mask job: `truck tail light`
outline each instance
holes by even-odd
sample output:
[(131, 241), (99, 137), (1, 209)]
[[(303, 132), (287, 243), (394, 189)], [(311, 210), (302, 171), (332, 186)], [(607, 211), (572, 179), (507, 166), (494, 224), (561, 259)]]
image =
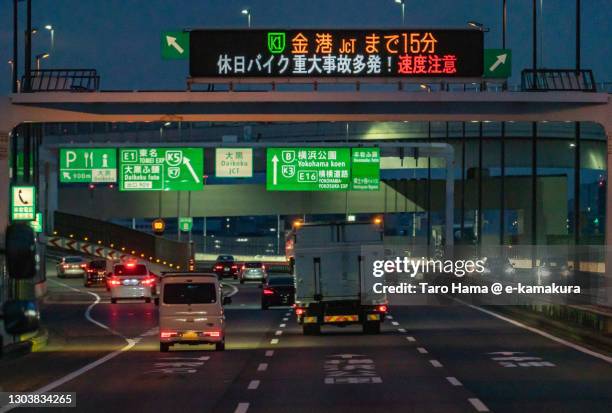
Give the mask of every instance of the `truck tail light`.
[(296, 307), (295, 310), (295, 314), (299, 316), (304, 314), (305, 313), (305, 309), (304, 308)]
[(382, 313), (386, 313), (388, 310), (388, 306), (386, 305), (380, 305), (377, 307), (377, 311)]

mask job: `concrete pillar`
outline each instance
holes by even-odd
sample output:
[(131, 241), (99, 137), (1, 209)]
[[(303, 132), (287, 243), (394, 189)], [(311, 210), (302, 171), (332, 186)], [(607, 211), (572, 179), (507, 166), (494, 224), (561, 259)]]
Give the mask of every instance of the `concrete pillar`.
[(9, 221), (10, 185), (9, 166), (9, 131), (0, 131), (0, 206), (2, 206), (0, 209), (0, 247), (4, 248), (6, 229), (8, 225)]
[(604, 125), (603, 124), (607, 138), (607, 165), (606, 194), (606, 213), (605, 217), (606, 221), (605, 232), (605, 274), (602, 287), (604, 290), (599, 293), (599, 305), (612, 306), (612, 225), (612, 123)]

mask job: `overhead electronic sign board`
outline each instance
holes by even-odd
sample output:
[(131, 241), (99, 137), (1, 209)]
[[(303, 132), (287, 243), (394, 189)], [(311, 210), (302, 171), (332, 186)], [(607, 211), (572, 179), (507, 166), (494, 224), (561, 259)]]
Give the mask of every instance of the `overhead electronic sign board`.
[(292, 30), (273, 29), (269, 30), (195, 30), (190, 32), (190, 76), (195, 77), (238, 77), (285, 78), (358, 77), (362, 78), (409, 77), (481, 77), (483, 73), (483, 32), (478, 30), (434, 30), (430, 29), (392, 30)]
[(190, 191), (203, 189), (203, 148), (120, 148), (119, 153), (119, 178), (120, 182), (119, 189), (123, 191), (143, 191), (176, 190)]

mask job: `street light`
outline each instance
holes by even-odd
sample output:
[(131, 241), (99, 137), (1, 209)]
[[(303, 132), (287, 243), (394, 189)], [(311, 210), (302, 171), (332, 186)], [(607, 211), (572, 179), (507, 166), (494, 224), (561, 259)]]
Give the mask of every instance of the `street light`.
[(405, 21), (405, 1), (403, 0), (395, 0), (395, 3), (400, 5), (401, 7), (401, 11), (402, 25), (404, 25)]
[(251, 28), (251, 12), (249, 8), (244, 8), (243, 10), (242, 8), (241, 14), (247, 16), (247, 20), (248, 28)]
[(483, 32), (489, 32), (490, 28), (486, 27), (481, 23), (473, 21), (469, 21), (467, 24), (471, 27)]
[(50, 32), (51, 48), (51, 52), (55, 51), (54, 50), (54, 32), (55, 30), (53, 26), (49, 24), (45, 25), (44, 28)]
[(51, 55), (48, 53), (42, 53), (35, 56), (36, 62), (36, 66), (37, 70), (40, 70), (40, 64), (42, 59), (45, 59), (49, 57)]

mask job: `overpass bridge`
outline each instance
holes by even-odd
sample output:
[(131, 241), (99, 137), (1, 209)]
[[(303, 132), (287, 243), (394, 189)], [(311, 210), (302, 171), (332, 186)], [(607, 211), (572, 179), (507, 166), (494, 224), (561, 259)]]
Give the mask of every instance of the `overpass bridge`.
[[(13, 94), (0, 100), (0, 202), (8, 206), (8, 171), (9, 135), (14, 127), (23, 123), (77, 122), (160, 122), (171, 121), (194, 122), (302, 122), (417, 121), (449, 121), (470, 122), (500, 121), (531, 122), (552, 121), (594, 122), (603, 126), (609, 143), (612, 137), (612, 104), (609, 94), (571, 91), (555, 92), (462, 92), (450, 91), (414, 92), (398, 90), (388, 91), (254, 91), (200, 92), (178, 91), (107, 91), (88, 93), (54, 92)], [(612, 190), (608, 184), (606, 215), (612, 216)], [(612, 239), (612, 220), (606, 220), (606, 244)], [(0, 227), (4, 228), (8, 220), (7, 210), (0, 217)], [(612, 149), (607, 150), (607, 161), (611, 164)], [(612, 171), (608, 168), (608, 182), (612, 182)]]

